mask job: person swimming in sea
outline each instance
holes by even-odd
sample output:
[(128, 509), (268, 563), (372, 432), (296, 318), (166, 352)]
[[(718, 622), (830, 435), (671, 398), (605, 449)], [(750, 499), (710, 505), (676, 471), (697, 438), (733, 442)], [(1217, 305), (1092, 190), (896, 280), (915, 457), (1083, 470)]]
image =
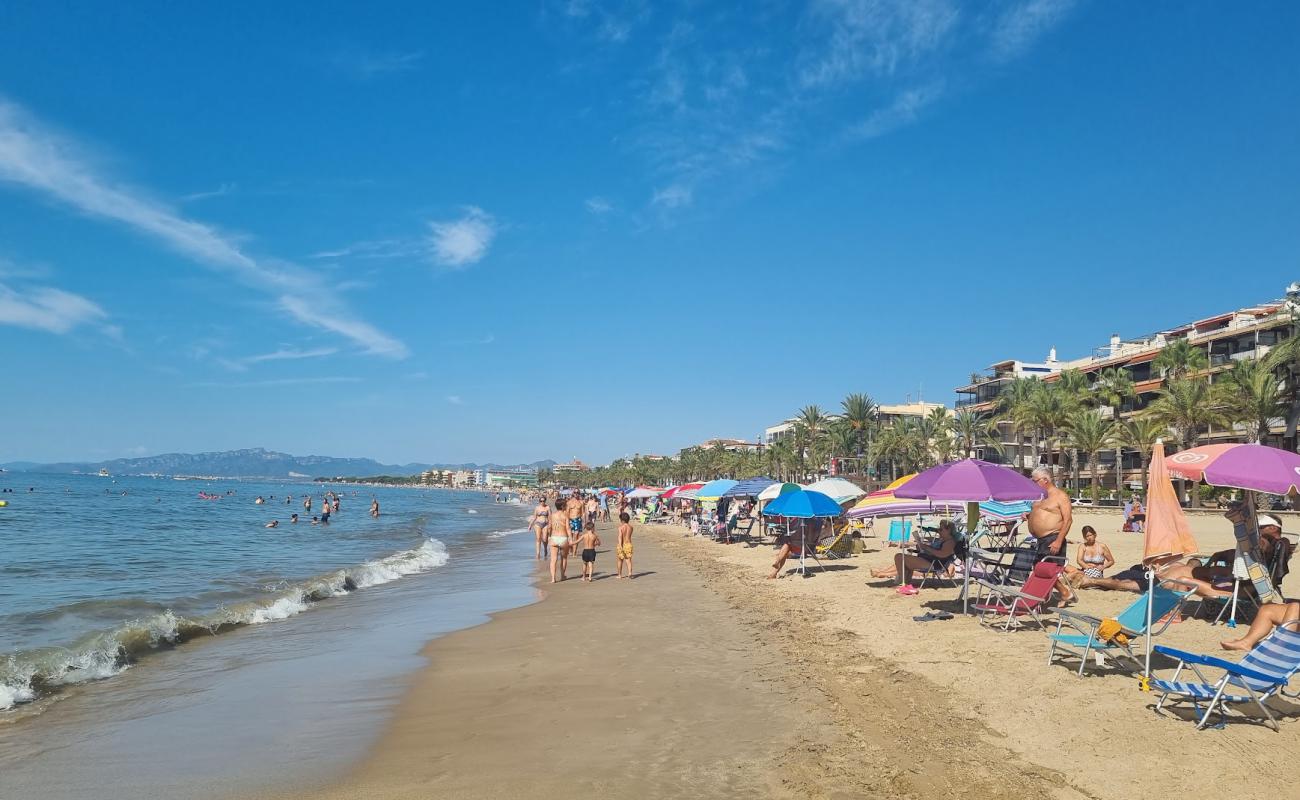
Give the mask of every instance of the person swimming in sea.
[(296, 513), (292, 513), (290, 519), (291, 524), (297, 523), (299, 520), (299, 515)]
[(266, 523), (264, 527), (269, 528), (276, 528), (279, 524), (278, 520), (273, 520), (267, 523)]

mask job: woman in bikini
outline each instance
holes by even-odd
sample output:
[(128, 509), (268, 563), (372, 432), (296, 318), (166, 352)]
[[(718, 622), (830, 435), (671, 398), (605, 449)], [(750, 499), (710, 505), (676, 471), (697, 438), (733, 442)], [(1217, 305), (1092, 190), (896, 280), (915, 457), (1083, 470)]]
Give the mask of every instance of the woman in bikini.
[(1076, 551), (1076, 565), (1067, 566), (1068, 580), (1075, 586), (1085, 578), (1096, 579), (1104, 577), (1104, 571), (1114, 565), (1115, 560), (1107, 545), (1098, 543), (1096, 530), (1090, 524), (1082, 527), (1084, 541)]
[(559, 573), (559, 580), (564, 580), (567, 567), (569, 544), (568, 530), (565, 514), (566, 507), (564, 498), (557, 497), (552, 515), (556, 523), (549, 526), (550, 534), (549, 538), (550, 552), (550, 574), (552, 583), (557, 582), (557, 565)]
[(535, 559), (540, 560), (546, 560), (548, 553), (549, 519), (550, 510), (543, 495), (535, 508), (529, 523), (535, 534), (536, 548)]

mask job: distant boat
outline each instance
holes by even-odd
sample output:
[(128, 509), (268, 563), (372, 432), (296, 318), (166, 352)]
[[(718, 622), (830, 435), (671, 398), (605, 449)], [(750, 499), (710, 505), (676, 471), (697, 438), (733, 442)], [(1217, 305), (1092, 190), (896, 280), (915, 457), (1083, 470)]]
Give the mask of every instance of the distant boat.
[(97, 472), (98, 476), (103, 477), (111, 477), (109, 472), (106, 468), (102, 468)]

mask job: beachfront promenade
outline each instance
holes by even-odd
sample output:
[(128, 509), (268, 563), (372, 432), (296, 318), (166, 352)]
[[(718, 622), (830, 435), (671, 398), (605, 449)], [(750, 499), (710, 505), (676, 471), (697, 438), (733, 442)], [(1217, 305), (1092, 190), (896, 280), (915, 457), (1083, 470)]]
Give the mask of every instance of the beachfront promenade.
[[(765, 580), (773, 553), (769, 546), (721, 545), (668, 526), (637, 526), (636, 581), (613, 580), (613, 525), (601, 524), (600, 580), (546, 585), (543, 601), (433, 642), (425, 650), (431, 665), (415, 679), (392, 724), (366, 759), (341, 785), (297, 796), (332, 798), (553, 797), (590, 793), (605, 797), (1132, 798), (1142, 796), (1201, 796), (1226, 790), (1243, 797), (1284, 797), (1297, 736), (1295, 704), (1276, 701), (1288, 714), (1279, 733), (1249, 722), (1197, 733), (1191, 723), (1151, 712), (1156, 696), (1142, 693), (1127, 673), (1079, 679), (1069, 667), (1046, 665), (1047, 639), (1037, 631), (992, 632), (970, 618), (918, 623), (912, 617), (932, 608), (954, 609), (955, 590), (942, 588), (903, 598), (867, 572), (892, 557), (881, 539), (867, 539), (865, 554), (835, 562), (809, 579)], [(1095, 525), (1122, 565), (1139, 560), (1142, 537), (1117, 533), (1118, 516), (1082, 511), (1075, 523)], [(1171, 627), (1165, 642), (1209, 653), (1232, 632), (1191, 619)], [(1231, 534), (1218, 516), (1194, 516), (1191, 523), (1204, 549), (1230, 546)], [(1085, 590), (1078, 611), (1112, 615), (1134, 596)], [(1295, 574), (1283, 590), (1297, 595)]]

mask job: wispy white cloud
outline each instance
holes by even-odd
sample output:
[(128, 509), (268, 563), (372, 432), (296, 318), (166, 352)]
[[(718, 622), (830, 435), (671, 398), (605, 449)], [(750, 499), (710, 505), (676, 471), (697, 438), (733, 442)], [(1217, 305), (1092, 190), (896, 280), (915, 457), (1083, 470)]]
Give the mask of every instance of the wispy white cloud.
[(446, 400), (449, 404), (456, 405), (463, 405), (463, 398), (459, 395), (447, 395)]
[(217, 381), (204, 381), (187, 384), (190, 388), (259, 388), (356, 383), (361, 382), (361, 378), (352, 376), (323, 376), (319, 377), (308, 377), (229, 382)]
[(191, 193), (181, 197), (182, 202), (191, 202), (233, 194), (237, 189), (237, 184), (232, 183), (221, 183), (216, 189)]
[(421, 252), (420, 243), (410, 240), (396, 239), (365, 240), (344, 246), (312, 253), (309, 258), (317, 260), (328, 260), (348, 258), (369, 259), (387, 259), (409, 257), (417, 255)]
[(671, 210), (689, 206), (693, 200), (693, 188), (687, 185), (676, 183), (654, 191), (651, 200), (653, 206)]
[(612, 204), (606, 199), (599, 196), (595, 196), (587, 199), (585, 202), (586, 209), (591, 213), (599, 216), (611, 212), (613, 208)]
[(76, 143), (51, 131), (17, 105), (0, 99), (0, 182), (12, 182), (62, 202), (87, 215), (111, 220), (165, 244), (198, 263), (230, 273), (254, 288), (281, 292), (279, 307), (299, 322), (343, 335), (369, 353), (402, 358), (408, 353), (404, 344), (353, 315), (315, 274), (283, 261), (255, 258), (243, 251), (233, 239), (209, 225), (185, 217), (137, 190), (113, 182), (98, 172)]
[(0, 323), (58, 334), (65, 334), (83, 326), (95, 326), (115, 338), (121, 333), (116, 327), (107, 325), (108, 315), (104, 309), (94, 302), (83, 296), (52, 287), (38, 286), (20, 291), (0, 283)]
[(862, 139), (868, 139), (878, 137), (915, 122), (921, 110), (933, 103), (942, 95), (942, 84), (934, 84), (926, 87), (908, 89), (900, 93), (887, 105), (872, 112), (864, 121), (850, 130), (851, 136)]
[(425, 56), (424, 51), (375, 51), (359, 48), (350, 48), (337, 53), (333, 59), (335, 66), (357, 79), (367, 80), (381, 76), (413, 71), (419, 68)]
[(485, 257), (497, 231), (497, 225), (494, 219), (480, 208), (468, 205), (460, 218), (446, 221), (434, 221), (429, 223), (431, 231), (430, 243), (434, 260), (440, 265), (451, 268), (463, 268), (480, 261)]
[(333, 355), (338, 353), (338, 349), (326, 347), (310, 349), (282, 348), (271, 352), (234, 359), (217, 359), (222, 365), (234, 371), (245, 371), (251, 366), (267, 362), (298, 360), (321, 358)]
[[(997, 0), (969, 5), (956, 0), (810, 0), (805, 3), (763, 3), (724, 8), (689, 3), (655, 6), (656, 16), (675, 15), (671, 20), (633, 30), (652, 55), (633, 67), (617, 111), (624, 115), (627, 96), (635, 99), (632, 129), (619, 133), (619, 140), (648, 167), (646, 209), (662, 219), (700, 205), (711, 192), (733, 192), (767, 182), (774, 173), (796, 162), (806, 150), (868, 140), (919, 122), (925, 110), (994, 72), (990, 67), (1026, 51), (1048, 30), (1065, 20), (1075, 0)], [(564, 18), (567, 27), (588, 38), (597, 36), (599, 2), (583, 3)], [(587, 68), (609, 71), (613, 62), (596, 47)], [(845, 108), (868, 109), (866, 118), (845, 118)]]
[(1006, 60), (1019, 56), (1027, 50), (1043, 35), (1060, 24), (1076, 4), (1074, 0), (1021, 0), (1010, 5), (995, 22), (991, 38), (992, 52), (996, 59)]
[(827, 27), (825, 38), (804, 53), (797, 80), (803, 87), (822, 87), (858, 79), (866, 75), (891, 76), (903, 67), (916, 62), (940, 49), (956, 26), (960, 12), (952, 0), (826, 0), (812, 5), (812, 20)]

